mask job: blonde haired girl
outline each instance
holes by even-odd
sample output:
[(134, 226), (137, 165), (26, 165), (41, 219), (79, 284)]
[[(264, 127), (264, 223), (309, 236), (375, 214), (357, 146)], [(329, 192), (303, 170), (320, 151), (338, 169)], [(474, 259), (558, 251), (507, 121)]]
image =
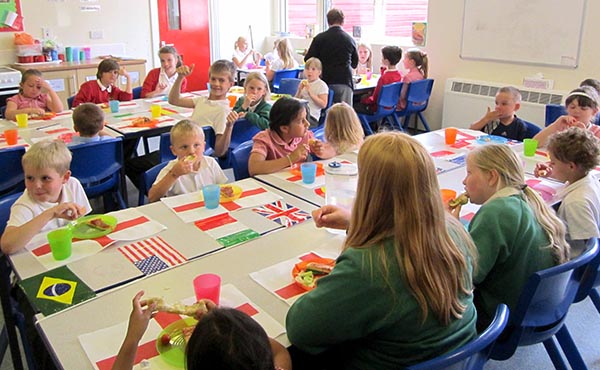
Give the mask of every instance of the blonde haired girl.
[[(492, 320), (497, 304), (504, 303), (514, 310), (523, 286), (530, 275), (535, 272), (565, 262), (569, 256), (569, 247), (565, 240), (565, 227), (552, 210), (535, 191), (526, 185), (521, 160), (507, 145), (486, 145), (475, 149), (467, 156), (467, 174), (463, 182), (471, 202), (475, 204), (483, 204), (469, 224), (469, 231), (479, 251), (479, 265), (473, 280), (476, 286), (475, 299), (478, 315), (478, 327), (483, 328)], [(458, 215), (460, 211), (460, 205), (454, 213)]]
[(244, 96), (240, 97), (227, 117), (227, 122), (232, 123), (240, 119), (244, 118), (261, 129), (265, 129), (269, 127), (269, 117), (271, 108), (271, 104), (267, 103), (266, 100), (270, 99), (270, 91), (268, 82), (262, 72), (250, 72), (246, 78), (244, 84)]
[(346, 103), (335, 103), (328, 111), (326, 121), (324, 127), (324, 137), (326, 141), (322, 142), (318, 140), (312, 143), (310, 147), (312, 152), (322, 159), (329, 158), (352, 151), (358, 150), (364, 141), (364, 132), (358, 116), (352, 107)]
[(232, 60), (236, 67), (237, 68), (242, 68), (246, 67), (248, 63), (253, 64), (258, 60), (262, 59), (262, 55), (258, 52), (252, 49), (248, 49), (248, 43), (246, 38), (240, 35), (234, 44), (234, 50), (232, 56)]
[(472, 301), (471, 275), (474, 247), (464, 228), (444, 212), (434, 164), (426, 149), (414, 139), (403, 133), (387, 132), (367, 137), (358, 155), (359, 178), (356, 198), (351, 216), (335, 206), (326, 206), (312, 213), (317, 226), (346, 227), (348, 234), (342, 252), (331, 274), (320, 279), (316, 288), (298, 299), (289, 310), (286, 320), (288, 339), (299, 349), (314, 355), (334, 349), (345, 355), (334, 355), (338, 368), (398, 369), (437, 356), (470, 341), (475, 335), (476, 314)]
[(291, 69), (298, 68), (298, 62), (294, 58), (291, 44), (289, 39), (281, 39), (277, 46), (277, 51), (280, 58), (272, 62), (266, 61), (266, 73), (268, 81), (272, 81), (276, 70)]

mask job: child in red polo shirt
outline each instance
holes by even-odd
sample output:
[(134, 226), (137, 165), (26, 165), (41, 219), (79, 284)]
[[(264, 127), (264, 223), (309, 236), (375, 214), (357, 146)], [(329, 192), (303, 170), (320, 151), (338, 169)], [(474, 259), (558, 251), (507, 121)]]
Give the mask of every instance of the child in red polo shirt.
[[(97, 80), (88, 81), (82, 84), (73, 101), (73, 108), (77, 107), (79, 104), (88, 102), (97, 104), (102, 103), (106, 103), (110, 100), (129, 101), (133, 99), (131, 80), (129, 73), (124, 68), (119, 66), (118, 62), (113, 59), (105, 59), (98, 65)], [(127, 81), (125, 91), (120, 90), (115, 84), (120, 74), (123, 75)]]

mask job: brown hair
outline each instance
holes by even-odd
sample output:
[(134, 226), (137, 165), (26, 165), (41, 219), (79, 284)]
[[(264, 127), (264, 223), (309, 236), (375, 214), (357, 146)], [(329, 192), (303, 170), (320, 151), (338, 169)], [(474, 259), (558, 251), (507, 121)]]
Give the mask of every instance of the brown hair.
[(42, 73), (39, 70), (35, 69), (29, 69), (22, 73), (22, 76), (19, 89), (19, 93), (22, 93), (23, 91), (22, 84), (24, 84), (30, 76), (42, 77)]
[(175, 47), (170, 45), (167, 45), (160, 48), (158, 53), (160, 58), (160, 54), (172, 54), (175, 58), (177, 60), (176, 67), (180, 67), (182, 64), (182, 58), (180, 54), (177, 51)]
[(119, 71), (120, 67), (118, 62), (116, 60), (112, 59), (103, 59), (98, 66), (97, 72), (96, 76), (98, 80), (100, 80), (103, 73), (115, 71)]
[(427, 53), (417, 48), (412, 48), (414, 49), (409, 49), (406, 53), (405, 57), (415, 61), (415, 65), (422, 74), (425, 79), (428, 77), (428, 58)]
[(96, 104), (90, 103), (83, 103), (76, 107), (73, 112), (73, 119), (75, 131), (79, 132), (82, 137), (92, 137), (98, 134), (104, 128), (104, 112)]
[(326, 16), (328, 25), (343, 25), (345, 17), (343, 12), (341, 9), (333, 8), (329, 10)]
[(222, 59), (216, 61), (210, 66), (209, 71), (209, 77), (213, 74), (222, 73), (227, 73), (230, 80), (230, 82), (234, 82), (235, 78), (236, 70), (235, 64), (229, 60)]
[(599, 140), (588, 130), (581, 129), (576, 126), (571, 128), (555, 133), (548, 138), (547, 150), (558, 160), (565, 163), (572, 162), (582, 169), (586, 175), (600, 163), (600, 151)]

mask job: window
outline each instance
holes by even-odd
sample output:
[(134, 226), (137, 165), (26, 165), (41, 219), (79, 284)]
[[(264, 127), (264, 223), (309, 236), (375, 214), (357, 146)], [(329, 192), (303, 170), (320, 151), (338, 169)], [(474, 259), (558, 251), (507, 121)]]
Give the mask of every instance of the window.
[[(352, 34), (354, 26), (361, 26), (361, 38), (373, 42), (390, 38), (411, 38), (412, 22), (421, 22), (427, 20), (428, 0), (330, 0), (331, 6), (344, 10), (345, 20), (344, 29)], [(326, 14), (327, 10), (320, 11), (319, 7), (324, 7), (326, 2), (322, 0), (287, 0), (287, 32), (301, 37), (305, 36), (307, 24), (318, 24), (319, 31), (327, 28), (325, 19), (323, 25), (317, 14)]]

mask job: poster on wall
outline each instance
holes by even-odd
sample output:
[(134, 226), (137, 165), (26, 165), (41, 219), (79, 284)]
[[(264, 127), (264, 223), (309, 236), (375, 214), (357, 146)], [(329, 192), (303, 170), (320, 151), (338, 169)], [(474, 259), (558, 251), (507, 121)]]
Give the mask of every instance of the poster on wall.
[(426, 39), (427, 23), (425, 22), (413, 22), (412, 25), (412, 41), (415, 46), (425, 46), (426, 44)]
[(20, 4), (20, 0), (0, 0), (0, 32), (12, 32), (23, 31), (23, 19)]

